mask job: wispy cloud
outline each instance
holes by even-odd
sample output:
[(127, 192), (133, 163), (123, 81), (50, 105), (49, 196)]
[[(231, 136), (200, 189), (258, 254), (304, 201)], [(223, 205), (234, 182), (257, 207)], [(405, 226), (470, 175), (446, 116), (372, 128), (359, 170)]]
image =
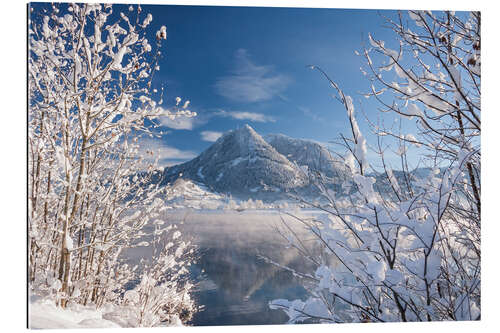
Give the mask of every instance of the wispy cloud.
[(139, 142), (139, 153), (143, 156), (145, 160), (153, 162), (157, 159), (160, 166), (167, 166), (184, 162), (193, 158), (197, 156), (197, 153), (187, 150), (181, 150), (164, 144), (161, 139), (149, 138), (142, 138)]
[[(159, 118), (160, 125), (173, 129), (180, 130), (191, 130), (204, 124), (208, 121), (206, 115), (195, 112), (198, 110), (192, 110), (190, 107), (189, 110), (185, 109), (189, 106), (189, 101), (184, 101), (184, 107), (180, 111), (186, 112), (185, 114), (181, 114), (174, 117), (166, 116), (166, 115)], [(174, 114), (177, 112), (168, 109), (164, 109), (165, 114), (170, 113)], [(191, 116), (188, 112), (192, 112)], [(196, 115), (192, 115), (194, 112)]]
[(297, 107), (305, 116), (309, 117), (315, 121), (320, 122), (325, 122), (325, 119), (319, 116), (311, 111), (310, 108), (301, 106), (297, 106)]
[(202, 140), (210, 142), (215, 142), (219, 137), (223, 135), (223, 133), (222, 132), (210, 131), (203, 131), (200, 133)]
[(256, 122), (275, 122), (276, 120), (274, 117), (260, 113), (241, 111), (230, 111), (220, 110), (213, 114), (222, 117), (228, 117), (239, 120), (248, 120)]
[(191, 130), (195, 127), (196, 119), (195, 117), (178, 116), (173, 119), (169, 117), (161, 117), (160, 122), (163, 126), (174, 129)]
[(251, 60), (246, 49), (238, 49), (235, 55), (235, 67), (231, 75), (221, 77), (217, 79), (214, 87), (218, 94), (230, 100), (240, 102), (256, 102), (268, 100), (279, 94), (285, 90), (291, 80), (288, 76), (281, 74), (275, 72), (273, 66), (263, 65), (258, 65)]

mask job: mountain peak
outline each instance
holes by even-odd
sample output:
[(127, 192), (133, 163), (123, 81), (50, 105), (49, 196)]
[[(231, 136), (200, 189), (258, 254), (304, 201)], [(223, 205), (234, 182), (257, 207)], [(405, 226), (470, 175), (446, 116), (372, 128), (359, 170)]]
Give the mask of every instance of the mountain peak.
[(265, 191), (266, 186), (285, 190), (305, 185), (308, 181), (301, 172), (299, 168), (292, 163), (284, 156), (279, 153), (250, 126), (247, 124), (242, 127), (229, 132), (220, 138), (199, 156), (193, 160), (169, 169), (165, 179), (174, 179), (176, 175), (182, 173), (184, 177), (206, 184), (210, 188), (220, 192), (245, 193), (251, 193)]
[(235, 130), (233, 131), (236, 133), (245, 133), (249, 134), (253, 136), (260, 136), (250, 125), (246, 124), (240, 128), (238, 128)]
[(242, 127), (230, 132), (224, 140), (228, 145), (233, 144), (237, 145), (241, 154), (246, 155), (250, 154), (251, 155), (258, 151), (262, 151), (273, 150), (273, 148), (250, 126), (247, 124)]

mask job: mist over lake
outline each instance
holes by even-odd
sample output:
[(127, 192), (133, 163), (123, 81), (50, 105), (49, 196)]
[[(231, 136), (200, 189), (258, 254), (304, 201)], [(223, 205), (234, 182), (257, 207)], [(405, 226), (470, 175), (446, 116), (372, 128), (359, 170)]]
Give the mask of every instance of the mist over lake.
[(179, 221), (179, 227), (185, 237), (191, 237), (199, 252), (200, 258), (192, 268), (192, 273), (198, 282), (195, 292), (195, 298), (199, 304), (205, 305), (205, 309), (193, 317), (192, 324), (197, 325), (279, 324), (287, 322), (287, 316), (280, 311), (269, 309), (268, 302), (277, 298), (301, 298), (307, 294), (299, 279), (290, 272), (265, 261), (258, 256), (267, 257), (280, 264), (303, 269), (308, 265), (295, 250), (286, 248), (286, 240), (277, 233), (275, 227), (282, 224), (281, 218), (285, 219), (300, 233), (305, 233), (303, 227), (291, 218), (276, 211), (249, 211), (241, 212), (180, 210), (171, 213), (170, 220)]

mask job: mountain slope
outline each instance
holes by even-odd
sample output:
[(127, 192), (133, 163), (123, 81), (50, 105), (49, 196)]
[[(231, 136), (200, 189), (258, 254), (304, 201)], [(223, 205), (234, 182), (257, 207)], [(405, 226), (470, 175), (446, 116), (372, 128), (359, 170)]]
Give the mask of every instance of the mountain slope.
[(347, 171), (343, 161), (333, 156), (327, 148), (320, 144), (311, 140), (300, 139), (292, 138), (282, 134), (270, 134), (263, 137), (267, 142), (281, 154), (300, 166), (307, 166), (307, 169), (311, 171), (318, 171), (329, 177), (334, 177)]

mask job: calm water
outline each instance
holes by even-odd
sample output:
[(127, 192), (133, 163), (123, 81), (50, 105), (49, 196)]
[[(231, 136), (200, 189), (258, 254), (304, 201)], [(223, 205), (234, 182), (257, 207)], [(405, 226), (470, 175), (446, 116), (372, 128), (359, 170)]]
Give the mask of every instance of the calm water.
[[(200, 258), (192, 268), (193, 275), (199, 283), (194, 295), (198, 303), (204, 306), (204, 310), (194, 316), (191, 324), (199, 326), (208, 325), (240, 325), (281, 324), (286, 323), (288, 317), (280, 310), (271, 310), (268, 305), (269, 301), (279, 298), (294, 299), (298, 298), (305, 299), (306, 291), (297, 279), (289, 272), (264, 261), (258, 255), (262, 255), (282, 264), (304, 269), (306, 264), (294, 250), (285, 248), (285, 242), (273, 228), (276, 225), (280, 225), (280, 214), (265, 212), (244, 212), (240, 213), (219, 211), (215, 212), (194, 212), (177, 212), (170, 216), (170, 220), (184, 221), (180, 226), (184, 234), (190, 236), (198, 247)], [(301, 232), (300, 228), (296, 226), (296, 231)]]

